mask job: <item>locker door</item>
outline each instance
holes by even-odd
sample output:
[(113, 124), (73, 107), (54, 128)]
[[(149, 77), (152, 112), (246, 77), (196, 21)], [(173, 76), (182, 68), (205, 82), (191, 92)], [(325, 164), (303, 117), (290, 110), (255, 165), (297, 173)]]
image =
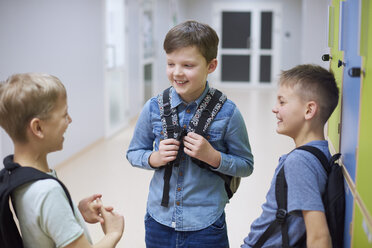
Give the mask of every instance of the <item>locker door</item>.
[(354, 228), (352, 242), (353, 247), (372, 247), (372, 207), (371, 186), (372, 166), (371, 168), (372, 155), (371, 151), (372, 143), (372, 114), (371, 110), (372, 102), (372, 45), (372, 29), (370, 12), (372, 14), (372, 4), (370, 0), (360, 0), (361, 7), (360, 42), (359, 46), (362, 59), (362, 65), (361, 90), (359, 136), (359, 147), (357, 157), (356, 180), (356, 189), (358, 194), (356, 200), (357, 205), (354, 205), (361, 211), (355, 211)]
[(346, 202), (345, 231), (345, 247), (350, 247), (351, 237), (350, 223), (352, 223), (354, 198), (349, 187), (354, 187), (355, 182), (356, 160), (356, 153), (358, 145), (359, 110), (360, 94), (360, 76), (353, 74), (354, 68), (361, 68), (361, 57), (357, 54), (359, 53), (358, 48), (359, 36), (358, 32), (359, 28), (359, 3), (355, 0), (348, 0), (344, 2), (340, 2), (340, 12), (341, 16), (340, 23), (340, 50), (344, 50), (344, 65), (342, 97), (341, 124), (342, 125), (341, 130), (340, 149), (342, 156), (342, 161), (348, 174), (347, 177), (353, 181), (352, 185), (347, 185), (346, 193)]
[(332, 58), (330, 62), (330, 70), (333, 71), (337, 84), (340, 90), (340, 99), (339, 103), (328, 121), (328, 137), (329, 143), (331, 147), (331, 151), (337, 152), (340, 151), (340, 137), (341, 105), (342, 87), (343, 73), (344, 67), (338, 63), (343, 61), (343, 52), (339, 50), (339, 45), (340, 11), (340, 4), (341, 0), (332, 0), (332, 6), (329, 7), (329, 13), (328, 44), (330, 48), (330, 52)]

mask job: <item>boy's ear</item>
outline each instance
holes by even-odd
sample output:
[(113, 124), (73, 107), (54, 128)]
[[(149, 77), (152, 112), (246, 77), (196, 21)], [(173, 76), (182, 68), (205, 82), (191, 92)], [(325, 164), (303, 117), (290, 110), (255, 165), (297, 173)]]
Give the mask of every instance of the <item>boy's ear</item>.
[(216, 68), (218, 63), (217, 60), (218, 59), (213, 59), (208, 65), (208, 73), (210, 73), (214, 72)]
[(44, 133), (43, 132), (41, 120), (38, 118), (34, 118), (30, 121), (29, 126), (29, 128), (32, 134), (39, 138), (43, 138), (44, 137)]
[(306, 105), (306, 109), (305, 118), (307, 120), (313, 119), (317, 113), (318, 111), (318, 107), (317, 103), (313, 101), (309, 101)]

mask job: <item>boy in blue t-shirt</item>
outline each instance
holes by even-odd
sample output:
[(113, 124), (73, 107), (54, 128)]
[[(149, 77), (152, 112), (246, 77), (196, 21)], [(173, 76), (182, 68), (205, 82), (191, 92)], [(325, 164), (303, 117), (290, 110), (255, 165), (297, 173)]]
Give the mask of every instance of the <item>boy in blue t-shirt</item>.
[[(180, 141), (170, 138), (165, 140), (162, 128), (162, 124), (157, 97), (153, 97), (145, 105), (139, 117), (131, 143), (127, 153), (127, 158), (133, 166), (155, 171), (150, 184), (145, 221), (146, 235), (145, 239), (147, 247), (203, 247), (224, 248), (229, 247), (225, 220), (224, 207), (229, 200), (225, 189), (224, 182), (213, 170), (231, 176), (245, 177), (251, 174), (253, 169), (253, 158), (244, 121), (237, 107), (232, 101), (228, 100), (223, 104), (207, 131), (207, 139), (194, 132), (190, 132)], [(186, 129), (195, 112), (210, 88), (206, 77), (215, 70), (217, 65), (217, 59), (218, 37), (215, 31), (207, 25), (192, 21), (187, 21), (176, 26), (169, 31), (164, 42), (164, 49), (166, 53), (167, 65), (166, 72), (172, 87), (170, 91), (171, 108), (176, 108), (180, 127)], [(168, 207), (161, 206), (164, 181), (164, 165), (176, 159), (178, 152), (182, 155), (179, 165), (173, 167), (170, 179), (169, 202)], [(210, 168), (202, 168), (193, 162), (192, 157), (209, 164)], [(184, 144), (184, 150), (179, 150), (180, 144)]]
[[(289, 246), (297, 247), (306, 232), (306, 247), (332, 247), (329, 231), (322, 201), (322, 196), (324, 192), (327, 179), (327, 175), (318, 159), (309, 152), (301, 150), (295, 150), (280, 157), (269, 191), (266, 197), (266, 201), (262, 206), (263, 213), (252, 223), (250, 233), (244, 240), (243, 248), (253, 247), (268, 227), (276, 219), (277, 204), (275, 193), (276, 176), (283, 166), (288, 187), (287, 206), (287, 215)], [(319, 148), (329, 160), (330, 154), (324, 135), (324, 126), (337, 105), (339, 93), (333, 74), (320, 66), (312, 65), (300, 65), (282, 73), (279, 82), (279, 87), (277, 95), (277, 104), (272, 110), (278, 120), (276, 132), (286, 135), (293, 139), (296, 147), (307, 145)], [(277, 228), (273, 235), (266, 241), (262, 247), (282, 247), (282, 236), (281, 229)]]

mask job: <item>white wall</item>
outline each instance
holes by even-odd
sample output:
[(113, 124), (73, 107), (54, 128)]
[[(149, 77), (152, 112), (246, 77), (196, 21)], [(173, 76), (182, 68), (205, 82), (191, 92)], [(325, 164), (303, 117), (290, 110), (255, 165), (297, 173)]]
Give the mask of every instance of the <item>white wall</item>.
[(141, 29), (139, 24), (140, 22), (140, 18), (139, 14), (140, 12), (140, 8), (139, 1), (135, 0), (128, 0), (126, 4), (127, 12), (127, 33), (128, 51), (128, 66), (129, 92), (131, 92), (129, 99), (130, 106), (129, 108), (130, 112), (130, 116), (133, 117), (138, 114), (142, 107), (142, 99), (144, 98), (139, 93), (141, 89), (140, 70), (140, 35)]
[[(52, 166), (58, 163), (96, 141), (104, 136), (104, 50), (104, 15), (103, 0), (14, 0), (8, 1), (0, 0), (0, 80), (4, 80), (13, 73), (26, 72), (43, 72), (55, 75), (60, 78), (67, 88), (69, 111), (73, 120), (65, 136), (64, 150), (51, 155), (49, 161)], [(5, 134), (1, 138), (3, 156), (14, 151), (12, 146)]]
[(169, 0), (157, 0), (156, 3), (154, 12), (155, 12), (154, 24), (155, 56), (154, 84), (153, 90), (154, 94), (158, 94), (166, 88), (170, 86), (170, 84), (166, 75), (166, 57), (165, 52), (163, 48), (163, 44), (165, 37), (167, 33), (173, 26)]
[(301, 63), (313, 63), (318, 64), (326, 68), (330, 67), (329, 66), (329, 62), (323, 62), (320, 57), (324, 54), (329, 53), (329, 49), (327, 46), (328, 7), (330, 0), (302, 0), (303, 4), (302, 5), (302, 42), (301, 59)]

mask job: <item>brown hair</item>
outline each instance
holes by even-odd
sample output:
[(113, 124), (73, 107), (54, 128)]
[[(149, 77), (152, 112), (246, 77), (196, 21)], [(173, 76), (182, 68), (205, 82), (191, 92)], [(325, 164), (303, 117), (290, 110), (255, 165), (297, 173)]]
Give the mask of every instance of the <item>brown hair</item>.
[(48, 119), (50, 111), (54, 108), (59, 97), (66, 97), (66, 92), (65, 88), (61, 82), (57, 77), (46, 74), (34, 73), (25, 73), (23, 74), (16, 74), (11, 76), (4, 82), (0, 82), (0, 125), (14, 141), (25, 142), (27, 141), (26, 134), (26, 126), (32, 118)]
[(209, 25), (201, 23), (194, 21), (186, 21), (172, 28), (167, 34), (165, 38), (163, 46), (165, 51), (167, 54), (171, 53), (177, 49), (192, 46), (196, 46), (200, 52), (205, 58), (208, 63), (217, 57), (217, 54), (219, 39), (216, 33)]
[(296, 90), (296, 91), (301, 97), (307, 101), (313, 100), (318, 104), (320, 111), (319, 117), (323, 124), (326, 122), (336, 107), (338, 103), (339, 97), (339, 92), (333, 73), (327, 70), (320, 66), (316, 65), (308, 64), (299, 65), (289, 70), (282, 72), (280, 76), (279, 85), (284, 86), (288, 86)]

